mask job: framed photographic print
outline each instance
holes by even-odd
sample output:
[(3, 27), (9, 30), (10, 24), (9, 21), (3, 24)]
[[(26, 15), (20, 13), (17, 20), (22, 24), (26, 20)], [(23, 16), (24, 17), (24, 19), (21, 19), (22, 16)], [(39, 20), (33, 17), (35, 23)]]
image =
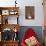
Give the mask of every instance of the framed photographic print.
[(2, 10), (2, 15), (9, 15), (9, 10)]
[(34, 19), (35, 17), (34, 10), (34, 6), (25, 6), (25, 18), (28, 19)]

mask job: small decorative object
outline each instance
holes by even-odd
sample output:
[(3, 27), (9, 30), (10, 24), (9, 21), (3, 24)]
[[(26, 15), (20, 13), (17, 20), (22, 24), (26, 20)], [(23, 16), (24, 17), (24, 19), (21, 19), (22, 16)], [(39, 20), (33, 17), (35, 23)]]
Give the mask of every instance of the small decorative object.
[(15, 8), (17, 3), (16, 1), (18, 0), (15, 0)]
[(2, 15), (9, 15), (9, 10), (2, 10)]
[(5, 19), (5, 24), (8, 24), (8, 19), (9, 18)]
[(2, 40), (7, 41), (12, 39), (12, 30), (9, 28), (5, 28), (2, 33)]
[(6, 16), (4, 15), (2, 19), (2, 23), (4, 24), (8, 24), (8, 16)]
[(27, 45), (28, 46), (34, 46), (38, 43), (37, 39), (33, 36), (31, 37), (29, 37), (29, 38), (25, 40), (25, 42)]
[(12, 11), (10, 11), (10, 15), (14, 15), (14, 12)]
[(26, 6), (25, 9), (25, 15), (26, 19), (34, 19), (34, 15), (35, 17), (34, 12), (34, 6)]
[(13, 13), (17, 15), (17, 13), (19, 12), (16, 11), (16, 12)]
[(17, 30), (15, 26), (13, 30), (15, 32), (17, 32)]
[(10, 13), (10, 15), (17, 15), (18, 12), (14, 10), (11, 10)]
[(17, 40), (18, 40), (18, 33), (16, 28), (14, 26), (14, 31), (13, 29), (14, 33), (14, 38), (13, 36), (14, 41)]
[(10, 10), (10, 15), (14, 15), (14, 10), (12, 10), (14, 9)]
[(14, 38), (13, 36), (15, 42), (16, 38), (16, 33), (14, 33)]
[(18, 40), (18, 32), (14, 32), (13, 39), (13, 41)]

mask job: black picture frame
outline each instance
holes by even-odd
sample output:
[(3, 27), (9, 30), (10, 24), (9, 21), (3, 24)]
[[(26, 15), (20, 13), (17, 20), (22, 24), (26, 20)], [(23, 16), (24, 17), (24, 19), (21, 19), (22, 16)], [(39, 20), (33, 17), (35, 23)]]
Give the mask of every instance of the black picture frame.
[(34, 6), (25, 6), (25, 18), (28, 19), (34, 19), (35, 17), (35, 10)]

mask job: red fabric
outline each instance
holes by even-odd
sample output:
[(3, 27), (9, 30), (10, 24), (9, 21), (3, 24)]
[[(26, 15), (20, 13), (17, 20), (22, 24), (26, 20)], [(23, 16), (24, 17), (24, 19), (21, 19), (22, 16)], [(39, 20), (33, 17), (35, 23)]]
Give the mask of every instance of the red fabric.
[[(34, 36), (36, 37), (37, 36), (33, 29), (31, 28), (27, 29), (27, 31), (25, 33), (24, 37), (23, 37), (21, 45), (24, 46), (26, 46), (25, 39), (29, 39), (27, 38)], [(40, 46), (39, 42), (37, 45), (36, 43), (36, 46)]]

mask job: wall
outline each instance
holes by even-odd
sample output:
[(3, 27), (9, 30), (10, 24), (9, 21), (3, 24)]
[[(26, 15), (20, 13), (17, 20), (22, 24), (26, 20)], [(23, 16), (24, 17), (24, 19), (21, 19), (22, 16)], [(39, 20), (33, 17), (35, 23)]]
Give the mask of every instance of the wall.
[[(22, 26), (43, 26), (43, 11), (42, 0), (20, 0), (22, 1), (18, 0), (17, 0), (18, 4), (17, 6), (19, 6), (19, 16), (20, 14), (19, 19), (19, 24)], [(26, 20), (25, 17), (25, 6), (34, 6), (35, 8), (35, 19), (33, 20)], [(9, 6), (7, 7), (11, 6), (14, 6), (15, 5), (14, 1), (16, 0), (8, 0), (10, 1), (6, 0), (0, 0), (0, 6), (2, 7), (6, 6), (5, 7)]]
[[(22, 26), (25, 26), (26, 25), (26, 26), (42, 26), (43, 25), (43, 14), (42, 14), (43, 13), (43, 9), (42, 8), (44, 7), (42, 6), (42, 0), (38, 0), (36, 1), (36, 0), (25, 0), (23, 5), (23, 1), (21, 5), (21, 8), (20, 9), (21, 11), (20, 11), (20, 18), (21, 18), (20, 22)], [(24, 16), (25, 16), (25, 7), (24, 6), (34, 6), (35, 7), (35, 19), (34, 20), (26, 20)], [(23, 16), (22, 18), (21, 16)], [(21, 9), (22, 9), (22, 10)], [(23, 20), (23, 21), (22, 21)], [(22, 23), (21, 22), (22, 22)]]

